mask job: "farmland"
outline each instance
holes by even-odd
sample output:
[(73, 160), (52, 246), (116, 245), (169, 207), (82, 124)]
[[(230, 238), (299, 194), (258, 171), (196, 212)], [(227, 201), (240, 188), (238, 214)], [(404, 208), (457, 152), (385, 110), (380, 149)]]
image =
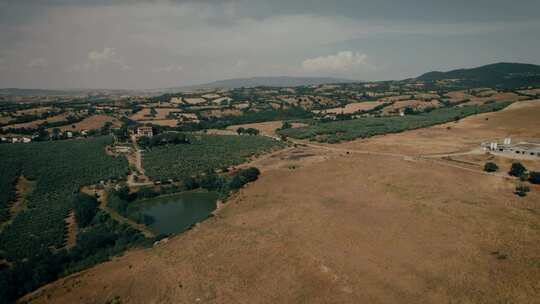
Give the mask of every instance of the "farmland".
[[(73, 303), (85, 298), (88, 302), (105, 303), (116, 296), (123, 303), (299, 303), (536, 303), (539, 293), (540, 187), (535, 186), (527, 197), (519, 198), (511, 192), (519, 181), (477, 171), (449, 166), (415, 157), (430, 153), (447, 153), (469, 147), (489, 138), (499, 138), (510, 132), (526, 138), (539, 138), (540, 101), (516, 103), (500, 111), (471, 116), (454, 123), (333, 145), (307, 144), (276, 152), (275, 157), (265, 158), (256, 163), (263, 173), (259, 180), (232, 197), (214, 216), (191, 230), (149, 250), (134, 250), (122, 257), (54, 283), (23, 299), (37, 303)], [(504, 172), (510, 168), (509, 163), (498, 162)]]
[[(33, 192), (28, 196), (28, 209), (19, 214), (13, 221), (0, 235), (0, 249), (9, 260), (20, 260), (48, 248), (61, 248), (64, 244), (64, 219), (71, 208), (72, 195), (82, 186), (113, 178), (122, 178), (127, 172), (127, 161), (123, 158), (114, 158), (103, 153), (105, 146), (111, 143), (111, 137), (103, 137), (94, 139), (57, 142), (43, 142), (39, 143), (6, 145), (0, 146), (0, 154), (5, 159), (0, 164), (0, 170), (2, 174), (2, 206), (4, 211), (7, 202), (14, 198), (14, 183), (19, 174), (23, 174), (27, 179), (36, 181), (36, 186)], [(5, 211), (2, 220), (6, 219)]]
[(510, 104), (508, 101), (501, 103), (492, 103), (481, 106), (455, 107), (435, 109), (429, 112), (416, 115), (408, 115), (405, 117), (370, 117), (351, 120), (324, 122), (301, 128), (287, 129), (279, 131), (279, 134), (288, 136), (299, 139), (308, 139), (323, 142), (335, 142), (351, 140), (358, 138), (365, 138), (377, 135), (400, 132), (408, 130), (416, 129), (457, 120), (475, 114), (496, 111), (502, 109)]
[(208, 135), (195, 135), (190, 138), (190, 144), (168, 145), (152, 148), (145, 152), (143, 156), (143, 165), (147, 175), (156, 180), (166, 180), (170, 179), (181, 180), (194, 175), (202, 173), (208, 170), (214, 170), (224, 168), (242, 163), (251, 157), (281, 146), (281, 143), (270, 138), (258, 136)]

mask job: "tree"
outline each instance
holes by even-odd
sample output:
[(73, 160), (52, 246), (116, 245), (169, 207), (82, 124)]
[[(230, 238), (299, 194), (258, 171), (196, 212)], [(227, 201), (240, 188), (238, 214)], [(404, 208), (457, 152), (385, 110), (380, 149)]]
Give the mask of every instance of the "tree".
[(240, 170), (233, 178), (229, 184), (229, 188), (232, 190), (240, 189), (242, 187), (246, 184), (253, 181), (257, 180), (260, 173), (259, 169), (258, 169), (254, 167), (250, 167), (250, 168), (244, 170)]
[(187, 190), (191, 190), (195, 189), (199, 187), (199, 185), (196, 179), (192, 177), (189, 177), (185, 179), (183, 183), (184, 183), (184, 185)]
[(415, 113), (414, 109), (411, 107), (406, 107), (404, 110), (404, 114), (407, 115), (414, 115)]
[(540, 172), (535, 172), (533, 171), (529, 173), (529, 182), (533, 184), (540, 184)]
[(521, 163), (517, 162), (513, 163), (512, 162), (511, 170), (507, 173), (511, 176), (519, 177), (523, 175), (527, 170)]
[(54, 128), (52, 131), (53, 135), (51, 136), (55, 139), (59, 139), (61, 135), (61, 130), (58, 128)]
[(240, 135), (244, 133), (245, 131), (246, 130), (242, 127), (239, 128), (238, 127), (236, 131), (238, 135)]
[(484, 171), (489, 172), (494, 172), (498, 171), (499, 167), (494, 163), (492, 162), (487, 162), (484, 167)]
[(292, 128), (292, 126), (290, 122), (286, 121), (285, 120), (282, 124), (282, 125), (280, 129), (281, 130), (288, 129)]
[(95, 197), (90, 196), (86, 194), (81, 193), (76, 196), (73, 201), (74, 205), (75, 217), (77, 223), (79, 227), (83, 228), (88, 226), (92, 221), (98, 210), (99, 203), (97, 201)]

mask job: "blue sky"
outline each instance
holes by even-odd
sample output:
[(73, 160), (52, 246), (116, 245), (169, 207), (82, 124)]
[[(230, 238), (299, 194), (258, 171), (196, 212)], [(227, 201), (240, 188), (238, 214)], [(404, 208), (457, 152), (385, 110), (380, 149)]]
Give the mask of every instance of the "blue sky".
[(540, 64), (540, 19), (536, 16), (540, 8), (540, 1), (530, 0), (515, 1), (485, 0), (454, 1), (420, 0), (401, 1), (393, 0), (365, 1), (358, 0), (320, 1), (276, 0), (272, 1), (246, 0), (153, 1), (55, 0), (46, 1), (30, 0), (0, 1), (0, 87), (63, 88), (155, 88), (188, 85), (227, 78), (288, 75), (295, 76), (331, 76), (362, 80), (381, 80), (413, 77), (430, 70), (444, 70), (482, 65), (502, 61)]

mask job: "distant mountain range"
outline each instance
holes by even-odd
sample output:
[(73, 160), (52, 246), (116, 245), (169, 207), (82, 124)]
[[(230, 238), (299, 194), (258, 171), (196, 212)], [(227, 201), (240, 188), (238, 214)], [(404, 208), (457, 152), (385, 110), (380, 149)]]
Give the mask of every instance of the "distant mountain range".
[(279, 76), (277, 77), (262, 77), (242, 78), (222, 80), (209, 83), (186, 87), (185, 88), (192, 89), (215, 88), (224, 88), (229, 89), (233, 88), (267, 86), (268, 87), (290, 87), (308, 85), (333, 84), (342, 83), (359, 82), (354, 80), (328, 77), (299, 77)]
[[(28, 89), (12, 88), (0, 89), (0, 95), (27, 96), (63, 96), (86, 95), (155, 95), (201, 89), (210, 89), (221, 88), (228, 89), (244, 87), (256, 87), (260, 86), (275, 87), (291, 87), (309, 85), (348, 83), (361, 82), (356, 80), (327, 77), (298, 77), (280, 76), (278, 77), (260, 77), (229, 79), (191, 86), (158, 89), (136, 90), (79, 89), (63, 90)], [(447, 79), (460, 79), (465, 82), (468, 87), (483, 86), (505, 88), (513, 88), (529, 86), (540, 86), (540, 65), (516, 63), (497, 63), (468, 69), (459, 69), (446, 72), (436, 71), (426, 73), (416, 78), (417, 80), (430, 82)]]
[(426, 81), (434, 81), (448, 79), (463, 79), (475, 85), (481, 85), (497, 87), (511, 87), (533, 85), (540, 85), (540, 66), (532, 64), (512, 63), (494, 63), (496, 64), (485, 65), (480, 67), (468, 69), (459, 69), (446, 72), (435, 71), (423, 74), (416, 79)]
[(11, 96), (76, 96), (99, 95), (123, 95), (142, 94), (142, 90), (104, 89), (68, 89), (64, 90), (56, 89), (35, 89), (13, 88), (4, 88), (0, 90), (0, 96), (4, 95)]

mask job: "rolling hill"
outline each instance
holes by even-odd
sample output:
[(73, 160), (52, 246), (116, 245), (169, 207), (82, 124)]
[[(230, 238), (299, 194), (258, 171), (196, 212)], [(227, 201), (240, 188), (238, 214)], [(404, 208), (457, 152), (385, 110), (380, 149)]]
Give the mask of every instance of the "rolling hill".
[(540, 66), (532, 64), (512, 63), (497, 63), (469, 69), (459, 69), (446, 72), (435, 71), (426, 73), (416, 79), (423, 81), (434, 81), (448, 79), (458, 79), (465, 80), (474, 85), (481, 85), (501, 87), (510, 87), (536, 85), (540, 84)]

